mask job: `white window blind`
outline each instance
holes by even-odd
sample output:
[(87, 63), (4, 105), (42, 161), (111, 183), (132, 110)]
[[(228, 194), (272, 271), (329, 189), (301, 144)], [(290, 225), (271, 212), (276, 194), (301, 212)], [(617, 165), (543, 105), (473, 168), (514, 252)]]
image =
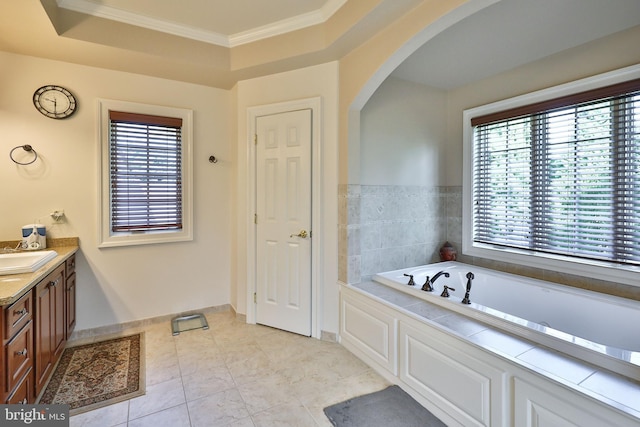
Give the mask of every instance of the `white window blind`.
[(473, 238), (475, 242), (582, 258), (602, 260), (625, 264), (640, 264), (640, 79), (620, 84), (472, 119), (474, 134), (473, 212)]
[(110, 129), (110, 184), (111, 206), (111, 227), (113, 232), (128, 231), (177, 230), (182, 228), (182, 143), (181, 139), (182, 119), (116, 111), (109, 111)]

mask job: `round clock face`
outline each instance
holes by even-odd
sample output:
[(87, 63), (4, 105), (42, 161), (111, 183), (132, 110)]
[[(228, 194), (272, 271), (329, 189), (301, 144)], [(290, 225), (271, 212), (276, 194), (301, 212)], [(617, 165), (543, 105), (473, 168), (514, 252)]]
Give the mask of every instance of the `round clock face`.
[(69, 117), (76, 111), (77, 105), (75, 97), (66, 89), (62, 87), (54, 85), (48, 85), (40, 88), (34, 93), (33, 100), (34, 105), (39, 112), (48, 117), (56, 119), (63, 119)]

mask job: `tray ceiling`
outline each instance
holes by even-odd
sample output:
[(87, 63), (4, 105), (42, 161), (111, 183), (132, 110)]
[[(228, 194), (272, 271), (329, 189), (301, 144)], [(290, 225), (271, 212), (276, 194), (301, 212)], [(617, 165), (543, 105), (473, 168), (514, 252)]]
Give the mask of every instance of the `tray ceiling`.
[(323, 23), (345, 4), (347, 0), (272, 0), (266, 1), (244, 0), (181, 0), (179, 3), (173, 0), (57, 0), (57, 7), (102, 18), (227, 47), (232, 47)]
[[(5, 0), (5, 7), (0, 15), (0, 50), (9, 52), (231, 89), (237, 81), (340, 59), (393, 24), (396, 19), (433, 0), (82, 0)], [(632, 27), (640, 25), (640, 0), (477, 0), (481, 10), (433, 37), (408, 58), (392, 75), (396, 77), (444, 89), (452, 89)]]

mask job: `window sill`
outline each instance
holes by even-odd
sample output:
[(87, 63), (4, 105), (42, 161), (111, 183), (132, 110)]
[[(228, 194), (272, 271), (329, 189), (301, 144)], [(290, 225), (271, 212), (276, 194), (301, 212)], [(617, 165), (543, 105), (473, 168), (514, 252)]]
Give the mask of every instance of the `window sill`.
[(177, 242), (190, 241), (194, 240), (191, 232), (184, 230), (181, 232), (169, 232), (163, 231), (132, 233), (123, 233), (113, 234), (100, 239), (98, 246), (98, 248), (118, 247), (127, 246), (132, 246), (149, 244), (170, 243)]

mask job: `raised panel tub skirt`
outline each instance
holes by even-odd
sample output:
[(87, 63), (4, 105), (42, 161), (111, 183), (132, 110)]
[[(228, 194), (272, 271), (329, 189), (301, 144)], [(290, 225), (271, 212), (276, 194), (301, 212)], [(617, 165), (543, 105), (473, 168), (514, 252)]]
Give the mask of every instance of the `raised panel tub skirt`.
[[(640, 302), (483, 268), (456, 262), (444, 262), (434, 264), (381, 273), (374, 276), (374, 281), (447, 309), (481, 321), (545, 346), (636, 380), (640, 380), (640, 336), (634, 326), (640, 324)], [(420, 290), (428, 277), (432, 278), (439, 272), (449, 273), (449, 278), (442, 274), (434, 283), (432, 293)], [(469, 282), (468, 273), (472, 273), (470, 296), (470, 304), (462, 304)], [(449, 288), (449, 298), (440, 297), (445, 285)], [(415, 285), (409, 287), (407, 274), (413, 276)]]

